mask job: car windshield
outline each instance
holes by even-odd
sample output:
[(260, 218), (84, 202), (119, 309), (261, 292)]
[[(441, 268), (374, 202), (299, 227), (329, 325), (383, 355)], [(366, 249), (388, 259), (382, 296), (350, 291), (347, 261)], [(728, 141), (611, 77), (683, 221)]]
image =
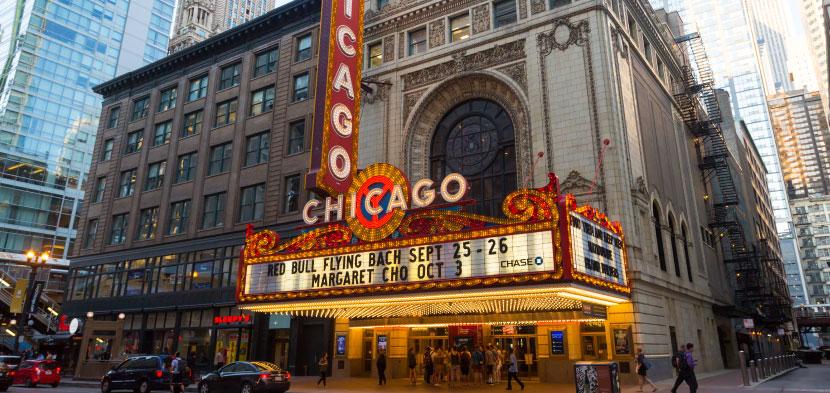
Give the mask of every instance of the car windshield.
[(55, 362), (42, 362), (38, 365), (40, 369), (45, 370), (53, 370), (57, 368), (57, 363)]
[(256, 361), (258, 362), (250, 362), (250, 364), (255, 366), (258, 370), (259, 371), (280, 371), (280, 367), (278, 365), (268, 362)]

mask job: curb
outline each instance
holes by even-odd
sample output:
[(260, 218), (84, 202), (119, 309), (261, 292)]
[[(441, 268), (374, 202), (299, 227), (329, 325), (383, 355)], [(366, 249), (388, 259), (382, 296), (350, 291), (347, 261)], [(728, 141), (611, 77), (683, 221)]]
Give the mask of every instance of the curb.
[[(100, 384), (98, 381), (86, 380), (63, 380), (60, 382), (60, 386), (69, 387), (83, 388), (92, 389), (98, 391), (100, 388)], [(185, 387), (185, 392), (197, 392), (197, 388), (196, 384), (192, 384), (186, 388)]]

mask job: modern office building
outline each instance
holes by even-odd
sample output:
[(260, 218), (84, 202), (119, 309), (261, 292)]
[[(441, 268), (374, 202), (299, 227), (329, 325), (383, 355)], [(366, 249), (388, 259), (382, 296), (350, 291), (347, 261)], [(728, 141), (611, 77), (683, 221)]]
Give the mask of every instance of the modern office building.
[[(759, 49), (751, 12), (745, 6), (745, 2), (740, 0), (650, 0), (653, 7), (679, 12), (688, 30), (698, 31), (707, 49), (716, 87), (724, 90), (729, 94), (735, 121), (744, 123), (767, 169), (767, 180), (779, 238), (782, 249), (794, 249), (796, 240), (784, 181), (766, 100), (767, 95)], [(787, 284), (796, 291), (789, 291), (797, 305), (804, 297), (803, 275), (792, 279)], [(784, 263), (788, 270), (802, 269), (796, 254), (784, 253)]]
[(73, 2), (5, 1), (0, 6), (1, 49), (3, 70), (0, 97), (0, 251), (18, 253), (30, 249), (49, 252), (56, 259), (66, 259), (76, 232), (76, 217), (84, 199), (83, 189), (90, 163), (98, 124), (101, 99), (90, 89), (95, 85), (161, 57), (166, 46), (174, 0), (157, 0), (142, 2), (121, 0), (108, 2), (84, 1)]
[[(830, 196), (825, 195), (793, 200), (792, 206), (795, 224), (799, 234), (799, 251), (804, 262), (804, 271), (807, 288), (808, 298), (807, 304), (824, 306), (811, 311), (823, 310), (830, 301)], [(830, 343), (830, 332), (820, 327), (816, 328), (800, 326), (804, 340), (808, 346), (817, 347)], [(811, 310), (807, 307), (808, 316)], [(801, 312), (805, 311), (802, 307)]]
[(174, 32), (169, 45), (169, 53), (174, 53), (222, 32), (235, 27), (262, 15), (274, 8), (274, 0), (182, 0), (178, 2)]
[(291, 235), (301, 220), (299, 210), (308, 198), (300, 180), (307, 169), (317, 37), (321, 1), (298, 0), (256, 19), (219, 34), (144, 67), (99, 84), (93, 89), (104, 98), (94, 155), (85, 189), (89, 197), (83, 208), (78, 230), (82, 235), (73, 250), (68, 298), (62, 309), (69, 315), (82, 317), (92, 310), (98, 319), (114, 319), (118, 313), (126, 313), (123, 346), (114, 349), (114, 357), (130, 353), (195, 352), (197, 371), (212, 368), (215, 351), (228, 350), (227, 361), (252, 359), (267, 360), (289, 367), (292, 373), (314, 373), (318, 354), (329, 345), (330, 324), (325, 321), (256, 316), (237, 310), (235, 298), (239, 255), (247, 224), (277, 229), (282, 235)]
[(813, 69), (816, 74), (816, 79), (818, 83), (818, 90), (823, 100), (825, 113), (830, 113), (830, 85), (828, 81), (830, 69), (828, 69), (828, 45), (830, 45), (830, 7), (830, 1), (816, 0), (801, 0), (801, 13)]
[(830, 131), (819, 93), (799, 90), (774, 95), (769, 98), (769, 108), (788, 195), (791, 200), (813, 196), (830, 195)]

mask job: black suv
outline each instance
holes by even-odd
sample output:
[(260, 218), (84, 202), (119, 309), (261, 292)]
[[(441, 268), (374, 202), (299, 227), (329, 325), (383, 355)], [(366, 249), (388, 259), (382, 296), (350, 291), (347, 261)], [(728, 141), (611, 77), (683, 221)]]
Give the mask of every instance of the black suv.
[[(153, 390), (159, 390), (170, 391), (171, 375), (168, 370), (171, 359), (169, 355), (143, 355), (130, 357), (106, 373), (101, 380), (101, 393), (107, 393), (118, 390), (128, 390), (140, 393), (147, 393)], [(193, 382), (192, 371), (186, 366), (182, 379), (185, 388)]]

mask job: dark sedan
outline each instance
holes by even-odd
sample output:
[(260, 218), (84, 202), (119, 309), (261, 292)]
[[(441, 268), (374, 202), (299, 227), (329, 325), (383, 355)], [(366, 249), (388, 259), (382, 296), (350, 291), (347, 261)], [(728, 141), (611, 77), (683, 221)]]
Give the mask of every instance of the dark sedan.
[(15, 371), (10, 369), (6, 364), (0, 362), (0, 392), (4, 392), (8, 390), (9, 386), (11, 386), (13, 382), (13, 378)]
[(199, 393), (284, 393), (290, 388), (290, 373), (284, 371), (278, 366), (272, 363), (251, 361), (253, 362), (237, 362), (229, 364), (208, 374), (199, 382), (198, 389)]

